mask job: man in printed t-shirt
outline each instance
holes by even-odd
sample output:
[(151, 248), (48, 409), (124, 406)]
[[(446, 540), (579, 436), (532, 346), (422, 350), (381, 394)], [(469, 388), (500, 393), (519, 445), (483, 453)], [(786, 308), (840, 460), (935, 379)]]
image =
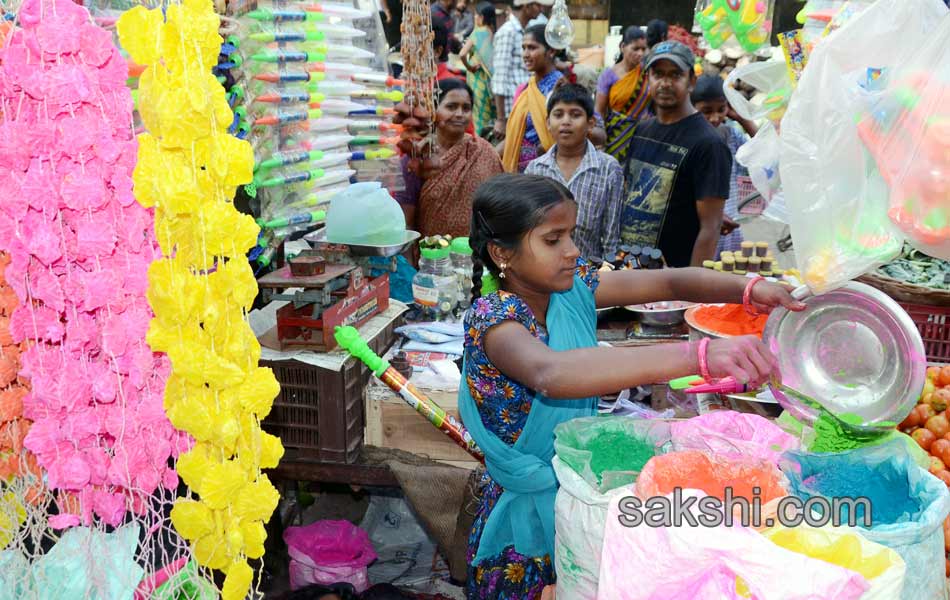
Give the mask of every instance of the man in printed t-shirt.
[(700, 266), (704, 260), (714, 260), (719, 238), (723, 232), (723, 207), (729, 192), (732, 156), (724, 140), (690, 102), (690, 94), (695, 84), (694, 57), (688, 47), (677, 41), (663, 41), (652, 49), (645, 62), (655, 109), (656, 117), (640, 123), (630, 143), (624, 171), (625, 195), (621, 219), (621, 243), (629, 245), (651, 246), (661, 250), (668, 265), (673, 267)]

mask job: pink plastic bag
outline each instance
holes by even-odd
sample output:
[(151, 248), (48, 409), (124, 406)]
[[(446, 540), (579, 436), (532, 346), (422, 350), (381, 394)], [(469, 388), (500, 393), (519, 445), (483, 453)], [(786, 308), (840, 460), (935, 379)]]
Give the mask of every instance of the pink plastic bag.
[(359, 594), (369, 587), (367, 568), (377, 557), (367, 533), (362, 529), (347, 521), (336, 521), (324, 520), (302, 527), (291, 527), (286, 529), (283, 536), (291, 559), (289, 571), (291, 588), (295, 590), (313, 584), (350, 583)]
[(734, 457), (744, 456), (776, 463), (784, 451), (799, 448), (800, 444), (798, 440), (767, 419), (757, 415), (728, 411), (714, 411), (683, 421), (674, 422), (671, 426), (672, 442), (674, 450), (696, 449)]
[[(752, 529), (740, 527), (655, 527), (644, 525), (629, 528), (622, 524), (620, 502), (611, 502), (608, 509), (597, 598), (601, 600), (811, 600), (815, 599), (858, 600), (870, 586), (862, 576), (850, 570), (779, 547)], [(702, 492), (684, 489), (683, 498), (702, 497)], [(699, 516), (695, 504), (692, 513)], [(751, 594), (742, 594), (743, 588)]]

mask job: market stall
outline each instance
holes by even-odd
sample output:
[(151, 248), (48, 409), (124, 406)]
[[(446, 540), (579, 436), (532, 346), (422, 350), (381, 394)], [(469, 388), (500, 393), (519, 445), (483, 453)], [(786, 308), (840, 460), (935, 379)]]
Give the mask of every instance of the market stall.
[[(418, 235), (393, 197), (406, 188), (405, 173), (435, 168), (439, 152), (430, 128), (438, 99), (429, 2), (405, 1), (401, 75), (393, 77), (379, 16), (351, 2), (187, 0), (160, 6), (26, 0), (7, 14), (0, 55), (0, 240), (0, 598), (262, 598), (280, 561), (292, 588), (344, 583), (352, 595), (405, 574), (380, 574), (406, 551), (386, 528), (415, 526), (424, 577), (442, 557), (456, 582), (472, 576), (470, 539), (487, 474), (506, 466), (475, 440), (481, 417), (463, 419), (470, 384), (462, 374), (475, 259), (469, 238)], [(594, 397), (577, 411), (592, 415), (553, 425), (553, 457), (529, 456), (554, 504), (538, 522), (551, 538), (558, 597), (571, 599), (722, 598), (946, 599), (950, 559), (950, 216), (947, 92), (950, 15), (938, 0), (812, 1), (801, 11), (802, 30), (781, 34), (784, 56), (736, 67), (725, 83), (737, 113), (768, 123), (738, 154), (763, 202), (789, 219), (801, 271), (759, 241), (705, 263), (742, 293), (742, 304), (654, 303), (590, 310), (589, 347), (698, 349), (699, 373)], [(696, 24), (710, 50), (732, 42), (751, 54), (769, 54), (773, 2), (708, 0), (697, 5)], [(760, 338), (778, 361), (778, 376), (758, 387), (710, 374), (705, 358), (710, 342), (747, 335)], [(380, 491), (360, 526), (341, 520), (301, 521), (310, 483)], [(739, 523), (667, 523), (641, 528), (647, 501), (683, 501), (719, 500), (715, 513)], [(593, 264), (604, 273), (669, 270), (659, 249), (625, 245)], [(761, 281), (786, 284), (807, 309), (757, 313), (751, 295)], [(538, 509), (530, 507), (512, 516), (512, 548), (541, 545), (525, 527)], [(549, 42), (564, 48), (574, 35), (564, 2), (558, 1)], [(742, 523), (743, 507), (721, 507), (728, 498), (745, 500), (765, 522)], [(525, 576), (519, 562), (497, 577)], [(739, 97), (738, 80), (760, 94)]]

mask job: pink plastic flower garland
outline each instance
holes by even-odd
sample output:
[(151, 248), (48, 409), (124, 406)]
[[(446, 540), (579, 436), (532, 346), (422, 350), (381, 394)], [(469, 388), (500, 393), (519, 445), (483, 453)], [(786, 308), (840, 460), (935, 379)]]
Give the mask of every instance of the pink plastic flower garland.
[(31, 381), (32, 391), (23, 399), (23, 414), (34, 422), (24, 443), (47, 473), (49, 487), (59, 492), (59, 514), (49, 520), (55, 528), (92, 523), (94, 515), (109, 525), (120, 525), (129, 509), (141, 514), (159, 486), (173, 491), (179, 486), (172, 459), (190, 447), (189, 437), (173, 428), (164, 413), (162, 399), (169, 368), (168, 359), (151, 351), (144, 340), (152, 314), (146, 299), (148, 265), (160, 255), (153, 233), (154, 214), (134, 201), (131, 176), (136, 162), (136, 143), (132, 135), (132, 98), (126, 86), (127, 67), (107, 32), (92, 23), (86, 10), (70, 0), (26, 0), (19, 13), (19, 26), (0, 53), (0, 189), (0, 247), (11, 254), (5, 276), (21, 302), (9, 321), (13, 340), (34, 342), (21, 356), (22, 375)]

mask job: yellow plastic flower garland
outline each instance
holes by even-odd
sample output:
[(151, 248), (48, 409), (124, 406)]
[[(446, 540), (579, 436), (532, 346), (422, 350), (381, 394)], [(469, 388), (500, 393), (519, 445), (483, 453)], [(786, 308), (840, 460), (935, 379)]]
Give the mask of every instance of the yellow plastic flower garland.
[(219, 20), (209, 0), (186, 0), (168, 7), (164, 19), (161, 10), (138, 6), (124, 13), (118, 23), (120, 41), (135, 62), (147, 67), (140, 77), (139, 108), (147, 132), (139, 136), (138, 162), (134, 173), (135, 195), (143, 206), (156, 208), (156, 235), (165, 257), (150, 265), (148, 298), (155, 315), (146, 338), (152, 349), (169, 355), (173, 369), (165, 390), (164, 405), (172, 425), (194, 436), (195, 447), (180, 457), (176, 468), (183, 481), (198, 494), (199, 500), (178, 498), (170, 515), (174, 527), (191, 545), (198, 564), (227, 572), (221, 595), (226, 600), (245, 598), (254, 576), (247, 561), (264, 555), (265, 524), (277, 506), (280, 495), (260, 469), (276, 467), (284, 451), (279, 439), (262, 431), (258, 422), (268, 414), (280, 387), (270, 369), (257, 367), (261, 348), (244, 318), (256, 295), (258, 287), (244, 255), (256, 242), (258, 228), (252, 218), (235, 210), (231, 201), (237, 186), (252, 180), (253, 155), (249, 144), (226, 134), (232, 118), (223, 89), (211, 73), (220, 49)]

